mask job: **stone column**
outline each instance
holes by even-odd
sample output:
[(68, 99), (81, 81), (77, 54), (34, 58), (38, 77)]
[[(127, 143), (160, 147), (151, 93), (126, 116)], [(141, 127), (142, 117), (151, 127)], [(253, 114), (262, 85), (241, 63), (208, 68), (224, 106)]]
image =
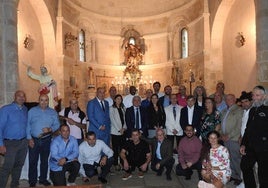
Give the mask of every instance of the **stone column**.
[(96, 62), (96, 43), (95, 39), (92, 39), (91, 42), (91, 48), (92, 46), (91, 50), (92, 56), (92, 61), (95, 62)]
[(173, 38), (174, 36), (172, 32), (168, 34), (168, 42), (169, 46), (168, 50), (169, 48), (169, 54), (168, 52), (169, 57), (168, 58), (169, 60), (173, 60)]
[(18, 62), (17, 27), (17, 10), (18, 0), (0, 0), (0, 78), (1, 82), (0, 87), (0, 105), (8, 103), (12, 101), (14, 93), (18, 88)]
[(266, 0), (255, 0), (256, 18), (256, 53), (257, 57), (256, 58), (258, 66), (258, 77), (260, 82), (268, 82), (268, 34), (267, 36), (268, 30), (268, 1)]

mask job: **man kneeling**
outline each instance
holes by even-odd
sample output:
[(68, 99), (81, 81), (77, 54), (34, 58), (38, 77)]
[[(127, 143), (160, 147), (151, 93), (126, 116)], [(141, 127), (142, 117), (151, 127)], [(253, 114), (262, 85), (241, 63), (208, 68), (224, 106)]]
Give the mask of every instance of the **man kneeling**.
[(175, 161), (173, 157), (173, 150), (171, 142), (166, 138), (165, 137), (165, 133), (163, 129), (158, 129), (156, 132), (156, 140), (153, 142), (152, 147), (152, 156), (151, 169), (156, 172), (157, 172), (157, 176), (161, 176), (165, 166), (166, 170), (166, 176), (167, 180), (172, 180), (171, 176), (171, 172), (173, 165)]
[(145, 141), (141, 139), (140, 140), (141, 134), (138, 129), (133, 129), (131, 135), (131, 139), (127, 141), (126, 145), (124, 146), (123, 147), (120, 153), (120, 157), (122, 158), (123, 162), (123, 169), (124, 169), (126, 173), (122, 178), (122, 180), (126, 180), (132, 177), (132, 171), (134, 171), (136, 167), (139, 169), (138, 176), (140, 178), (144, 178), (143, 173), (147, 171), (148, 169), (148, 165), (151, 161), (151, 157), (149, 145), (146, 141)]
[(78, 161), (78, 144), (76, 139), (72, 136), (70, 136), (70, 129), (68, 125), (63, 124), (60, 128), (60, 135), (56, 137), (52, 140), (50, 148), (51, 154), (49, 163), (50, 167), (50, 177), (55, 187), (56, 186), (66, 186), (66, 182), (65, 173), (67, 171), (69, 172), (69, 176), (67, 185), (75, 185), (75, 180), (78, 174), (80, 168), (80, 164)]
[(89, 131), (86, 135), (87, 140), (80, 144), (79, 149), (79, 162), (81, 163), (80, 172), (81, 173), (83, 177), (83, 181), (86, 182), (90, 180), (88, 179), (94, 176), (94, 175), (98, 174), (98, 180), (105, 184), (106, 183), (107, 183), (106, 177), (109, 172), (111, 167), (113, 163), (113, 153), (112, 149), (107, 146), (102, 140), (96, 139), (96, 135), (93, 131)]

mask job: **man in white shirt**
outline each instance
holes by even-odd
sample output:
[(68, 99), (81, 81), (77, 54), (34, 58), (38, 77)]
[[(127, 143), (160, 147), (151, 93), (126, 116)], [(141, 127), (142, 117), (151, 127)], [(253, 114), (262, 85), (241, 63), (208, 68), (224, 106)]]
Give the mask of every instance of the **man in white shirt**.
[(248, 120), (249, 112), (251, 108), (253, 103), (252, 98), (252, 92), (242, 92), (242, 96), (241, 94), (240, 98), (243, 111), (242, 123), (241, 130), (241, 137), (243, 137), (246, 127), (247, 122)]
[(187, 98), (187, 106), (182, 108), (181, 112), (180, 121), (180, 125), (184, 131), (187, 125), (192, 125), (194, 128), (196, 132), (195, 134), (198, 138), (200, 135), (201, 128), (200, 124), (201, 118), (203, 114), (203, 110), (202, 107), (195, 105), (196, 100), (193, 95), (188, 95)]
[(109, 105), (109, 107), (113, 105), (114, 101), (113, 101), (115, 96), (117, 95), (117, 90), (115, 86), (111, 86), (109, 90), (109, 92), (110, 96), (104, 99), (107, 101), (108, 101)]
[(130, 93), (124, 97), (123, 102), (124, 106), (127, 108), (131, 107), (132, 106), (132, 102), (133, 98), (136, 94), (137, 90), (135, 86), (130, 86), (129, 91)]
[[(174, 149), (174, 138), (176, 138), (177, 145), (178, 145), (181, 138), (182, 138), (183, 134), (183, 130), (180, 124), (180, 117), (182, 106), (179, 106), (177, 103), (177, 96), (176, 94), (172, 94), (170, 97), (171, 103), (169, 106), (165, 107), (166, 119), (166, 130), (167, 138), (171, 141), (172, 145), (172, 146)], [(177, 148), (177, 146), (176, 146), (175, 148)]]
[(80, 170), (80, 174), (82, 174), (83, 178), (82, 178), (84, 182), (90, 181), (88, 180), (99, 172), (96, 171), (102, 170), (100, 171), (98, 175), (98, 180), (105, 184), (107, 183), (106, 177), (109, 172), (111, 167), (113, 163), (113, 153), (112, 149), (107, 146), (102, 140), (96, 139), (96, 135), (94, 132), (90, 131), (86, 134), (86, 141), (83, 142), (79, 147), (79, 157), (78, 159), (81, 165)]
[(59, 115), (65, 120), (67, 124), (70, 128), (70, 135), (76, 138), (78, 142), (78, 144), (81, 144), (83, 141), (84, 137), (84, 133), (86, 130), (86, 116), (84, 112), (78, 107), (78, 103), (77, 99), (71, 99), (69, 103), (70, 105), (69, 107), (65, 108), (59, 112)]

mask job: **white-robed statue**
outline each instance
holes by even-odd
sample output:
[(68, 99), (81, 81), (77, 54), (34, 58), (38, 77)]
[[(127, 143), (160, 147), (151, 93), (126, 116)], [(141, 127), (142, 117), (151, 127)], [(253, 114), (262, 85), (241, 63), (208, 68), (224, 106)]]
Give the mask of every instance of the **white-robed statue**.
[(32, 68), (31, 66), (27, 66), (27, 75), (32, 78), (32, 79), (37, 80), (40, 82), (40, 86), (38, 90), (39, 93), (42, 94), (47, 94), (49, 98), (49, 107), (53, 108), (53, 110), (58, 103), (58, 94), (57, 90), (56, 83), (48, 73), (48, 72), (47, 68), (43, 65), (41, 65), (40, 68), (41, 75), (34, 74), (31, 70)]

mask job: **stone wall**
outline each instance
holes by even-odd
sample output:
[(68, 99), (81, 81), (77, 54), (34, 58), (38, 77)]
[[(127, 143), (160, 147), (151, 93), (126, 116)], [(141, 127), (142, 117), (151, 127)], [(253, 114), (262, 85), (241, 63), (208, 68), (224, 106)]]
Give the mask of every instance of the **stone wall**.
[[(255, 11), (254, 0), (243, 1), (245, 0), (236, 0), (231, 9), (225, 24), (224, 30), (223, 41), (223, 79), (227, 93), (234, 93), (238, 98), (243, 90), (249, 91), (255, 86), (257, 82), (257, 78), (256, 53), (256, 42)], [(241, 44), (239, 32), (241, 32), (245, 39), (244, 45)]]

